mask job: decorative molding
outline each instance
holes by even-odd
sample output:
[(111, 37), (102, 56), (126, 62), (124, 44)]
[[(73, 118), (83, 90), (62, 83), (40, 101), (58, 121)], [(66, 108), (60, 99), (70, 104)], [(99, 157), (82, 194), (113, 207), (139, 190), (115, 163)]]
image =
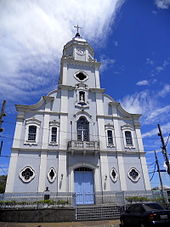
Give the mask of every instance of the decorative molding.
[(55, 120), (49, 122), (49, 126), (58, 126), (59, 127), (60, 126), (60, 122), (59, 122)]
[(58, 87), (58, 89), (65, 90), (74, 90), (75, 88), (75, 87), (67, 85), (59, 84)]
[(41, 121), (33, 117), (33, 118), (26, 119), (25, 121), (25, 125), (33, 125), (40, 126), (41, 125)]
[(48, 102), (50, 102), (54, 100), (54, 97), (46, 96), (42, 96), (40, 100), (35, 104), (31, 105), (15, 105), (17, 111), (19, 112), (26, 111), (35, 110), (39, 108), (44, 104)]
[(99, 67), (101, 64), (100, 62), (94, 61), (82, 61), (73, 59), (73, 57), (63, 56), (61, 59), (61, 63), (65, 63), (66, 62), (73, 65), (78, 66), (91, 66), (89, 67), (95, 66)]
[(105, 89), (101, 88), (89, 88), (90, 93), (91, 92), (98, 93), (104, 93), (105, 91)]

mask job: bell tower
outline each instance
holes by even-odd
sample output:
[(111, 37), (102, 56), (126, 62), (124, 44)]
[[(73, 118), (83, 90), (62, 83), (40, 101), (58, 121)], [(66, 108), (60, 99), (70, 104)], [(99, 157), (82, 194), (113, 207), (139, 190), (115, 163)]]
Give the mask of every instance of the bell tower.
[(63, 49), (63, 54), (61, 60), (61, 64), (59, 81), (59, 85), (76, 86), (76, 84), (81, 83), (85, 84), (90, 88), (100, 88), (99, 70), (100, 64), (100, 63), (95, 60), (94, 57), (94, 51), (93, 49), (86, 40), (81, 37), (77, 28), (77, 32), (74, 38), (65, 45)]

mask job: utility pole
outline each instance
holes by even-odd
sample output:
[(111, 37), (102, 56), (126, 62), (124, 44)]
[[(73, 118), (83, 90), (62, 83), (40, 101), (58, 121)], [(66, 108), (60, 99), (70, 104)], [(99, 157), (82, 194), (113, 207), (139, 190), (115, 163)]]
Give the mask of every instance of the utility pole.
[(163, 184), (161, 176), (159, 164), (157, 156), (156, 151), (154, 151), (155, 157), (156, 162), (157, 170), (159, 176), (161, 191), (161, 195), (164, 203), (166, 204), (166, 201), (164, 195), (164, 191)]
[[(5, 117), (6, 116), (5, 111), (6, 100), (4, 100), (2, 104), (0, 115), (0, 132), (3, 132), (2, 123), (3, 125), (3, 117)], [(1, 155), (3, 143), (3, 141), (1, 141), (0, 146), (0, 155)]]
[(167, 152), (166, 147), (162, 133), (160, 125), (158, 123), (158, 131), (159, 129), (158, 137), (159, 135), (161, 140), (162, 146), (161, 147), (163, 156), (164, 156), (166, 167), (167, 165), (167, 173), (170, 174), (170, 164)]

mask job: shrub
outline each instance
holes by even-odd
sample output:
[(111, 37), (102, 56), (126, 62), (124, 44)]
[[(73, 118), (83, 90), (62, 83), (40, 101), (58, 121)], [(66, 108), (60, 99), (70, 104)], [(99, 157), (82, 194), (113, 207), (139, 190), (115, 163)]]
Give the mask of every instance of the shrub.
[(146, 197), (134, 196), (130, 196), (132, 197), (128, 197), (124, 198), (129, 202), (131, 203), (134, 202), (145, 202), (151, 200)]

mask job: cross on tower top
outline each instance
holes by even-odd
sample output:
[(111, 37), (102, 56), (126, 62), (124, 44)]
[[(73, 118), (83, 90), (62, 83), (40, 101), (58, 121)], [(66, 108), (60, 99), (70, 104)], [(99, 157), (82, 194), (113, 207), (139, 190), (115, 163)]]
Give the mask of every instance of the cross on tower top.
[(76, 33), (75, 37), (80, 37), (79, 30), (83, 27), (79, 27), (78, 25), (77, 25), (73, 27), (77, 29), (77, 33)]

